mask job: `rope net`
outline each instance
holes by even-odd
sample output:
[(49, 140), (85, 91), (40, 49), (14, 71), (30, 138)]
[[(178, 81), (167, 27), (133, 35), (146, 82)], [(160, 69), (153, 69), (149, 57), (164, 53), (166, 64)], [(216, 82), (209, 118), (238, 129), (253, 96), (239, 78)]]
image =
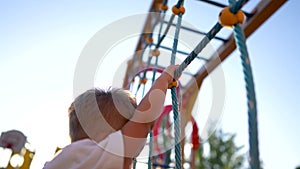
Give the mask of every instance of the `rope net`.
[[(172, 14), (168, 22), (164, 22), (166, 11), (168, 10), (167, 1), (165, 0), (160, 5), (160, 9), (157, 15), (160, 20), (157, 23), (159, 28), (157, 41), (155, 44), (153, 41), (154, 30), (156, 25), (153, 26), (150, 33), (144, 34), (143, 38), (145, 45), (142, 51), (141, 58), (136, 59), (142, 62), (145, 51), (149, 48), (148, 53), (147, 63), (140, 68), (135, 68), (136, 73), (130, 82), (135, 83), (137, 78), (139, 82), (136, 86), (136, 95), (140, 90), (143, 85), (142, 96), (144, 95), (147, 83), (147, 80), (151, 80), (152, 84), (155, 80), (157, 76), (157, 73), (161, 73), (164, 67), (158, 64), (160, 54), (161, 54), (160, 48), (171, 50), (170, 64), (174, 66), (177, 52), (187, 54), (187, 57), (180, 63), (178, 68), (175, 72), (174, 77), (178, 77), (180, 74), (185, 73), (184, 70), (192, 63), (195, 58), (200, 58), (198, 55), (209, 43), (213, 38), (226, 42), (227, 41), (216, 36), (223, 27), (232, 27), (233, 29), (236, 45), (241, 54), (241, 57), (245, 79), (248, 103), (248, 114), (250, 158), (249, 162), (252, 169), (259, 169), (259, 156), (257, 130), (257, 113), (253, 77), (246, 45), (244, 32), (240, 25), (244, 22), (244, 13), (240, 10), (247, 0), (230, 0), (230, 7), (219, 5), (225, 8), (220, 12), (219, 21), (207, 32), (201, 40), (190, 53), (185, 53), (177, 50), (178, 42), (180, 39), (180, 34), (182, 18), (185, 12), (184, 1), (180, 0), (172, 7)], [(172, 101), (172, 105), (167, 105), (164, 111), (167, 112), (168, 116), (163, 112), (161, 116), (156, 123), (153, 132), (149, 133), (149, 148), (148, 169), (157, 166), (164, 168), (170, 168), (174, 167), (176, 169), (183, 168), (182, 142), (183, 138), (182, 137), (181, 114), (179, 109), (180, 105), (179, 94), (178, 94), (180, 86), (174, 85), (170, 87)], [(169, 157), (164, 156), (165, 163), (161, 164), (156, 163), (154, 157), (153, 159), (153, 142), (157, 143), (155, 136), (157, 136), (158, 126), (162, 126), (162, 117), (166, 116), (168, 120), (171, 106), (173, 115), (174, 131), (175, 156), (174, 161), (175, 166), (170, 166), (170, 152), (168, 151), (163, 154)], [(176, 26), (175, 32), (173, 38), (173, 44), (172, 48), (169, 48), (162, 46), (163, 42), (167, 36), (172, 25)], [(196, 138), (192, 140), (194, 147), (199, 147), (200, 140), (198, 134), (193, 132), (192, 138)], [(193, 129), (197, 132), (199, 130), (195, 120), (191, 118), (193, 125)], [(148, 72), (152, 72), (152, 77), (147, 76)], [(251, 17), (253, 14), (246, 13), (246, 16)], [(151, 64), (153, 57), (155, 57), (155, 63)], [(177, 21), (175, 25), (173, 22), (177, 16)], [(164, 125), (170, 125), (169, 122), (164, 122)], [(135, 168), (137, 160), (134, 160), (134, 168)], [(167, 23), (164, 30), (163, 29), (163, 24)], [(209, 59), (203, 59), (204, 61), (208, 61)], [(135, 88), (130, 85), (131, 89)], [(156, 158), (160, 156), (154, 156)]]

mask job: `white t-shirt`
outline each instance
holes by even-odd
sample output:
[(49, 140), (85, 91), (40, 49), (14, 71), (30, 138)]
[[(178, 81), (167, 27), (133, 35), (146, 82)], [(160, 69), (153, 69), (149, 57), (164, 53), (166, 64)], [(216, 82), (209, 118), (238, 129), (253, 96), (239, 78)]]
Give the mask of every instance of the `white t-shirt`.
[(111, 134), (103, 140), (98, 143), (90, 139), (85, 139), (74, 142), (64, 148), (61, 153), (56, 156), (53, 160), (45, 163), (44, 169), (119, 169), (123, 168), (124, 158), (124, 148), (123, 139), (121, 131), (118, 131)]

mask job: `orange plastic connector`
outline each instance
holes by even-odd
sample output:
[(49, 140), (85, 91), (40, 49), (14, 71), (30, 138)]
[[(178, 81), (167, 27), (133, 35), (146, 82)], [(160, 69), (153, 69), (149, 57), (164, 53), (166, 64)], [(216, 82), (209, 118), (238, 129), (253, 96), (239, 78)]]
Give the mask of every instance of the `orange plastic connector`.
[(159, 56), (160, 55), (160, 51), (157, 49), (151, 51), (151, 56)]
[(166, 11), (168, 10), (168, 5), (166, 4), (162, 4), (160, 8), (161, 10)]
[(219, 23), (223, 26), (227, 27), (231, 27), (235, 25), (236, 24), (241, 23), (242, 25), (243, 21), (244, 23), (245, 17), (244, 13), (240, 10), (235, 14), (230, 11), (230, 7), (226, 7), (220, 12), (219, 17)]
[(146, 43), (148, 44), (152, 44), (153, 42), (153, 38), (148, 36), (145, 38)]
[(178, 9), (176, 6), (176, 5), (172, 7), (172, 11), (174, 15), (178, 15), (179, 13), (184, 14), (185, 12), (185, 8), (182, 6), (181, 5)]
[(140, 84), (144, 84), (148, 81), (147, 80), (146, 78), (142, 78), (141, 80), (140, 78)]
[(178, 86), (178, 82), (175, 80), (169, 84), (168, 85), (168, 89), (170, 89), (174, 87), (177, 87)]

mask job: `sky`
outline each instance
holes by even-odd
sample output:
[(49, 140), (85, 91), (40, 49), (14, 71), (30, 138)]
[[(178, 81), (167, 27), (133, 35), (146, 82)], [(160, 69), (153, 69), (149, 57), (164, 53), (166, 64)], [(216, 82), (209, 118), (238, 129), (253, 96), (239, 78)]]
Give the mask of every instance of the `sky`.
[[(67, 110), (73, 99), (73, 79), (78, 60), (90, 39), (110, 24), (124, 17), (148, 12), (151, 2), (150, 0), (141, 1), (133, 0), (119, 2), (115, 1), (104, 2), (96, 1), (37, 1), (30, 0), (26, 1), (0, 1), (0, 75), (1, 79), (0, 98), (0, 133), (14, 129), (22, 131), (26, 136), (36, 154), (31, 166), (32, 169), (42, 168), (45, 162), (51, 159), (57, 146), (62, 147), (69, 143)], [(300, 59), (297, 51), (300, 35), (297, 31), (300, 1), (290, 0), (283, 6), (268, 20), (247, 40), (247, 44), (253, 72), (257, 101), (260, 157), (265, 169), (282, 168), (294, 168), (300, 164), (300, 136), (297, 130), (300, 117), (299, 109), (300, 92), (297, 88), (300, 84), (299, 69)], [(225, 76), (225, 87), (226, 99), (219, 127), (225, 132), (237, 133), (236, 144), (245, 146), (244, 152), (248, 151), (248, 141), (246, 97), (242, 69), (238, 52), (234, 52), (229, 58), (225, 60), (221, 67)], [(109, 87), (113, 80), (111, 75), (105, 72), (115, 72), (118, 66), (126, 64), (123, 56), (132, 56), (136, 45), (137, 35), (121, 42), (116, 43), (107, 55), (113, 57), (114, 64), (110, 63), (110, 57), (102, 62), (108, 67), (99, 67), (94, 82), (101, 87)], [(201, 30), (208, 30), (213, 25), (205, 19), (211, 19), (215, 24), (217, 14), (211, 15), (209, 10), (216, 11), (221, 9), (215, 8), (208, 8), (203, 13), (208, 15), (197, 14), (197, 4), (203, 4), (189, 1), (187, 4), (186, 21), (198, 27), (198, 22), (203, 20)], [(201, 101), (210, 88), (208, 79), (203, 85), (199, 95)], [(136, 21), (136, 25), (123, 25), (130, 27), (134, 27), (138, 30), (142, 28), (144, 21)], [(228, 2), (219, 0), (225, 4)]]

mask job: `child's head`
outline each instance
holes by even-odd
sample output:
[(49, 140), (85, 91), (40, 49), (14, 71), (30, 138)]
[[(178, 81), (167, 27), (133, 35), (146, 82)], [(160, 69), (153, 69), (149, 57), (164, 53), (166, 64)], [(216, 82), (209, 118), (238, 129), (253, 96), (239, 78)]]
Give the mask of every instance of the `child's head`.
[(69, 130), (72, 143), (73, 142), (85, 138), (90, 138), (96, 141), (100, 141), (103, 137), (103, 135), (107, 135), (113, 132), (122, 128), (132, 116), (137, 106), (136, 101), (133, 95), (128, 91), (121, 89), (113, 88), (107, 91), (96, 89), (91, 89), (78, 96), (75, 100), (71, 105), (69, 109)]

